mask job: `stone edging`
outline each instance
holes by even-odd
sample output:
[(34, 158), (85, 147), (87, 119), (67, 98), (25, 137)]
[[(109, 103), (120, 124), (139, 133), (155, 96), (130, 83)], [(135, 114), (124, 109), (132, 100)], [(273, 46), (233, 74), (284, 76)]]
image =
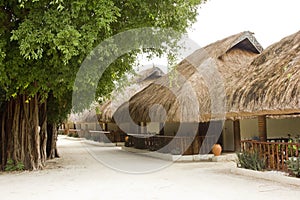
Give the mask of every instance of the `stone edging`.
[(86, 144), (97, 146), (104, 147), (116, 147), (116, 144), (114, 143), (110, 143), (98, 142), (90, 140), (83, 139), (82, 142)]
[(183, 156), (179, 155), (175, 155), (160, 153), (155, 151), (153, 152), (147, 150), (137, 149), (136, 148), (128, 147), (123, 146), (122, 149), (123, 150), (128, 152), (135, 153), (146, 156), (157, 158), (169, 161), (178, 162), (199, 162), (203, 161), (210, 162), (221, 162), (232, 161), (236, 160), (235, 155), (225, 155), (217, 156), (217, 157), (212, 154), (200, 155), (187, 155)]
[(116, 144), (115, 143), (111, 143), (97, 142), (92, 140), (88, 140), (84, 138), (76, 138), (67, 136), (63, 138), (65, 139), (75, 141), (79, 141), (83, 143), (96, 146), (105, 147), (116, 147)]
[(257, 171), (239, 168), (230, 169), (231, 173), (244, 176), (252, 177), (256, 178), (261, 179), (278, 182), (283, 184), (287, 184), (296, 186), (300, 187), (300, 180), (299, 178), (289, 177), (285, 175), (280, 172), (275, 172), (267, 171), (263, 172), (261, 171)]

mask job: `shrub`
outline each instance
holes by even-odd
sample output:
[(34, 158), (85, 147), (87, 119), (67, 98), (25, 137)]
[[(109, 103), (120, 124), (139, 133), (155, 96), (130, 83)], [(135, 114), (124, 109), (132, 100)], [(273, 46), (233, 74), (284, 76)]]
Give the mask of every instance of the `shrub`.
[(79, 137), (79, 134), (76, 132), (69, 132), (67, 136), (77, 138)]
[(252, 170), (261, 171), (265, 169), (266, 168), (266, 164), (264, 159), (260, 157), (259, 153), (256, 151), (247, 151), (243, 152), (237, 153), (238, 160), (237, 165), (239, 168), (251, 169)]
[(67, 136), (72, 137), (73, 137), (73, 133), (71, 132), (70, 131), (67, 135)]
[(79, 138), (79, 135), (76, 131), (74, 134), (73, 132), (73, 137), (78, 138)]
[(65, 135), (65, 134), (64, 130), (58, 130), (58, 135)]
[(8, 159), (6, 165), (5, 164), (5, 169), (3, 170), (8, 171), (19, 171), (24, 170), (25, 167), (23, 163), (21, 162), (17, 162), (15, 165), (15, 163), (12, 159)]
[(298, 177), (300, 177), (300, 157), (290, 157), (292, 158), (288, 158), (290, 159), (286, 161), (286, 163), (288, 167), (288, 168), (291, 172), (291, 175)]

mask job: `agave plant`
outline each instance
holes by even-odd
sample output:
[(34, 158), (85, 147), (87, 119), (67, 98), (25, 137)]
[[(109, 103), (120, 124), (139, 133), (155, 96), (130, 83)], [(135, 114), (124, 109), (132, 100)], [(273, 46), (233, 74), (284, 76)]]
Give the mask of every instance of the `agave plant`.
[(246, 151), (237, 153), (238, 160), (237, 165), (238, 167), (248, 169), (259, 171), (261, 171), (265, 169), (266, 168), (266, 164), (264, 159), (260, 157), (259, 153), (255, 150), (253, 151)]

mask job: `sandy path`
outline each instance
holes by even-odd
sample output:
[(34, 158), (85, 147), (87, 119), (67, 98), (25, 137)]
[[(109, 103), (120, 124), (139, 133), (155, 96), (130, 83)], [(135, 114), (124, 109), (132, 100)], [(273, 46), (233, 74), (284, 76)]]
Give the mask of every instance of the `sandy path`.
[(129, 174), (114, 170), (102, 164), (99, 160), (103, 159), (111, 165), (121, 165), (123, 169), (136, 169), (157, 167), (165, 162), (160, 160), (132, 154), (125, 152), (113, 147), (100, 147), (83, 144), (81, 141), (71, 140), (60, 138), (59, 143), (59, 150), (62, 158), (49, 161), (47, 169), (42, 171), (5, 174), (0, 174), (0, 192), (1, 198), (6, 200), (13, 199), (33, 200), (38, 199), (159, 199), (184, 199), (188, 198), (209, 199), (250, 199), (273, 199), (271, 200), (281, 199), (298, 200), (300, 195), (300, 188), (262, 180), (230, 174), (230, 168), (234, 167), (234, 163), (176, 163), (152, 173), (134, 174)]

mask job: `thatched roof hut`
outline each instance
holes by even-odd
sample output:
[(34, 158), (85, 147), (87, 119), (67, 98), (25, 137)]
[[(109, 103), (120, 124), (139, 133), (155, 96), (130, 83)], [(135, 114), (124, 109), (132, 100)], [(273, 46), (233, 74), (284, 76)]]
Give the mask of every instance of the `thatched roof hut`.
[[(124, 88), (120, 91), (114, 91), (111, 99), (107, 101), (100, 105), (96, 103), (89, 109), (85, 110), (80, 113), (72, 113), (67, 121), (79, 123), (84, 122), (96, 122), (99, 120), (103, 122), (109, 122), (112, 120), (112, 116), (116, 109), (136, 93), (144, 88), (158, 78), (164, 75), (164, 72), (160, 68), (152, 66), (154, 67), (142, 71), (135, 75), (129, 83), (129, 85)], [(100, 110), (100, 114), (96, 115), (96, 109)]]
[(159, 78), (166, 74), (160, 69), (160, 68), (152, 66), (154, 67), (147, 69), (140, 72), (135, 76), (134, 76), (130, 82), (129, 86), (125, 87), (122, 91), (114, 91), (114, 94), (112, 95), (112, 99), (109, 100), (102, 104), (99, 108), (100, 112), (99, 117), (98, 115), (100, 121), (105, 122), (110, 122), (112, 121), (112, 117), (114, 113), (117, 109), (120, 106), (125, 102), (129, 100), (132, 96), (146, 87), (154, 81)]
[(97, 119), (95, 107), (98, 105), (96, 104), (97, 105), (92, 105), (90, 109), (87, 109), (80, 113), (71, 113), (68, 119), (68, 122), (75, 123), (81, 123), (83, 122), (88, 123), (92, 123), (97, 122)]
[(283, 39), (267, 48), (261, 55), (257, 57), (251, 62), (250, 66), (243, 70), (242, 77), (232, 82), (232, 91), (228, 102), (229, 111), (228, 116), (235, 117), (244, 117), (264, 115), (269, 115), (300, 114), (300, 31)]
[[(205, 122), (218, 117), (220, 118), (225, 115), (225, 109), (217, 109), (225, 106), (225, 101), (227, 82), (239, 74), (240, 69), (247, 66), (262, 50), (262, 48), (251, 32), (242, 32), (211, 44), (201, 49), (197, 50), (178, 64), (174, 71), (152, 83), (146, 88), (132, 97), (129, 102), (123, 104), (114, 115), (115, 121), (130, 121), (129, 117), (136, 122)], [(174, 80), (174, 74), (176, 75)]]

